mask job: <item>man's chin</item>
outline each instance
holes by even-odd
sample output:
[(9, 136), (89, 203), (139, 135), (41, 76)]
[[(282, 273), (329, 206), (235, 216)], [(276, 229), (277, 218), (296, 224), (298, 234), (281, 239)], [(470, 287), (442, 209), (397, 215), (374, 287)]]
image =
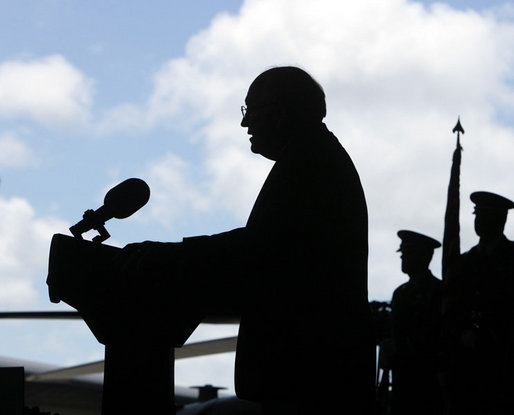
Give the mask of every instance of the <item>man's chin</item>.
[(254, 154), (258, 154), (270, 160), (275, 161), (276, 161), (276, 158), (269, 152), (269, 148), (265, 146), (260, 145), (256, 143), (253, 138), (250, 139), (251, 145), (250, 149)]
[(251, 144), (250, 149), (253, 153), (258, 154), (260, 154), (259, 147), (254, 141), (253, 137), (249, 139)]

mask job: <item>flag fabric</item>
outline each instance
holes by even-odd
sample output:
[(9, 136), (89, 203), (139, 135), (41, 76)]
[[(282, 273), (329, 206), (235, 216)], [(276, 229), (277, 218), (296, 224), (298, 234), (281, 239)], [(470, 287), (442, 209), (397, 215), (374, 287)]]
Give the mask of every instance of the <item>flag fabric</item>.
[(445, 215), (445, 222), (442, 249), (442, 276), (444, 282), (447, 279), (449, 266), (456, 261), (460, 254), (460, 225), (459, 221), (460, 201), (460, 173), (462, 146), (460, 144), (460, 132), (464, 133), (459, 119), (456, 126), (454, 127), (453, 132), (457, 132), (457, 144), (453, 156), (447, 199), (447, 203)]

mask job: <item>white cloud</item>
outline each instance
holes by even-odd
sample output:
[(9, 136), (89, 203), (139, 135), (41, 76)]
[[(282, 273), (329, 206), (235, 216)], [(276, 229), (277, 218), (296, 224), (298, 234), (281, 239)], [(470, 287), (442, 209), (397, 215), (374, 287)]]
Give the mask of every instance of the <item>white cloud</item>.
[[(201, 216), (213, 209), (223, 209), (233, 215), (235, 223), (245, 219), (271, 164), (250, 153), (245, 131), (239, 126), (241, 106), (249, 84), (261, 70), (284, 63), (302, 66), (321, 82), (327, 94), (329, 128), (335, 132), (356, 162), (367, 195), (370, 218), (370, 299), (388, 299), (396, 286), (407, 279), (400, 271), (397, 230), (404, 228), (416, 230), (441, 239), (447, 184), (455, 138), (450, 132), (460, 114), (466, 133), (462, 138), (464, 149), (462, 171), (462, 249), (466, 249), (476, 241), (472, 226), (472, 207), (467, 195), (476, 189), (490, 190), (513, 198), (511, 166), (514, 153), (514, 122), (510, 115), (514, 101), (512, 84), (514, 31), (512, 6), (481, 14), (455, 10), (441, 3), (429, 7), (407, 0), (370, 1), (247, 0), (237, 15), (222, 14), (188, 43), (185, 56), (165, 63), (154, 76), (154, 88), (145, 104), (122, 104), (110, 110), (98, 128), (102, 132), (145, 130), (162, 123), (178, 125), (193, 132), (204, 151), (204, 158), (194, 164), (182, 154), (164, 154), (147, 168), (145, 176), (152, 190), (151, 214), (169, 228), (191, 216)], [(48, 125), (88, 122), (93, 93), (92, 82), (60, 55), (40, 59), (8, 61), (0, 64), (0, 117), (27, 117)], [(0, 199), (0, 300), (3, 309), (25, 307), (39, 300), (38, 282), (44, 281), (50, 235), (69, 226), (57, 219), (38, 217), (26, 199)], [(13, 160), (26, 164), (30, 152), (15, 135), (0, 136), (0, 167)], [(186, 384), (205, 384), (194, 359), (177, 363), (177, 381)], [(231, 385), (233, 354), (216, 357), (213, 378), (225, 371), (222, 384)], [(50, 349), (61, 349), (63, 342), (44, 345), (42, 360)], [(439, 276), (440, 251), (433, 260), (432, 269)], [(514, 219), (510, 218), (506, 233), (514, 239)], [(202, 332), (207, 338), (220, 334), (214, 331)]]
[(0, 135), (0, 167), (23, 167), (32, 164), (36, 162), (36, 158), (29, 146), (13, 132), (6, 132)]
[(198, 186), (194, 184), (192, 174), (192, 167), (186, 162), (174, 154), (168, 153), (150, 167), (145, 175), (152, 190), (152, 202), (151, 209), (152, 215), (164, 224), (169, 225), (174, 223), (177, 218), (185, 211), (201, 212), (209, 208), (209, 202), (207, 196)]
[(90, 116), (89, 109), (92, 99), (92, 81), (85, 76), (61, 55), (52, 55), (40, 59), (3, 61), (0, 65), (0, 116), (7, 117), (27, 117), (47, 125), (56, 126), (82, 124), (88, 121)]
[[(501, 22), (493, 12), (458, 11), (441, 3), (428, 7), (408, 0), (343, 2), (339, 1), (247, 0), (237, 15), (220, 14), (208, 28), (190, 39), (184, 57), (166, 62), (155, 76), (155, 87), (145, 107), (140, 108), (146, 123), (176, 122), (198, 132), (207, 154), (201, 167), (207, 178), (200, 185), (210, 190), (203, 193), (187, 185), (186, 199), (173, 209), (174, 215), (185, 215), (201, 193), (200, 203), (223, 206), (238, 219), (247, 214), (270, 166), (249, 153), (246, 134), (239, 126), (239, 109), (249, 84), (259, 72), (273, 65), (291, 64), (303, 67), (322, 84), (327, 94), (328, 126), (341, 140), (356, 163), (367, 195), (370, 218), (370, 298), (389, 296), (401, 275), (395, 251), (398, 241), (396, 230), (408, 228), (442, 239), (446, 191), (455, 139), (451, 131), (459, 114), (465, 129), (462, 180), (462, 248), (469, 248), (475, 241), (468, 195), (479, 188), (491, 190), (512, 197), (510, 162), (514, 153), (514, 121), (509, 115), (514, 105), (514, 57), (511, 45), (514, 40), (514, 24), (504, 18)], [(180, 182), (163, 183), (161, 188), (181, 186)], [(433, 262), (434, 272), (439, 275), (440, 264)], [(174, 178), (183, 168), (175, 163)]]
[[(40, 218), (36, 216), (34, 210), (26, 200), (16, 197), (8, 199), (0, 198), (0, 287), (0, 302), (4, 310), (19, 307), (28, 308), (31, 303), (35, 309), (40, 299), (38, 289), (44, 284), (48, 261), (48, 255), (51, 237), (58, 229), (67, 229), (64, 221), (54, 218)], [(45, 303), (49, 302), (45, 298)]]

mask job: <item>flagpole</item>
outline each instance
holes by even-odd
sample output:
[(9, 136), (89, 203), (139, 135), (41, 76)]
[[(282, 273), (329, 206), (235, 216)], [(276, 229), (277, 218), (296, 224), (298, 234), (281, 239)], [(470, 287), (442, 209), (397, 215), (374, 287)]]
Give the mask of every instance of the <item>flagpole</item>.
[(442, 252), (442, 277), (444, 282), (447, 278), (448, 274), (448, 270), (451, 265), (460, 256), (460, 224), (459, 220), (460, 202), (460, 177), (461, 155), (463, 149), (460, 143), (460, 133), (464, 134), (464, 130), (460, 122), (460, 116), (457, 122), (451, 133), (457, 132), (457, 142), (453, 155), (450, 179), (448, 188), (447, 203), (445, 215), (445, 221)]

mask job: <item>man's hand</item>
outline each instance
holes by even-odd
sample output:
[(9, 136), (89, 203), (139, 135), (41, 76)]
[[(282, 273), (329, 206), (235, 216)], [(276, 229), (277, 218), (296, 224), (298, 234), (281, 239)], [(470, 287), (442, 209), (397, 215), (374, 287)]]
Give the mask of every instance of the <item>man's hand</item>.
[(181, 243), (166, 243), (160, 242), (146, 241), (139, 243), (132, 243), (125, 246), (117, 256), (113, 259), (113, 266), (119, 270), (119, 274), (121, 279), (120, 283), (126, 287), (145, 289), (144, 286), (151, 286), (159, 285), (169, 279), (170, 274), (175, 274), (177, 266), (181, 261)]

